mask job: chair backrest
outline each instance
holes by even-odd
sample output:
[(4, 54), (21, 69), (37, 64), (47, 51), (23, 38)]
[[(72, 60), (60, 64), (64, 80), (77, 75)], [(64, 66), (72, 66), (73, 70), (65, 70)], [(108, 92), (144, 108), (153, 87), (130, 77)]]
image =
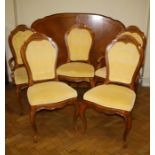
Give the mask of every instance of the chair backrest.
[(119, 39), (113, 40), (111, 44), (107, 47), (106, 52), (106, 56), (107, 74), (106, 83), (112, 82), (121, 84), (126, 85), (132, 88), (134, 87), (134, 82), (137, 75), (139, 71), (143, 58), (143, 51), (141, 47), (133, 37), (125, 35), (125, 36), (120, 37)]
[(126, 35), (130, 35), (130, 36), (134, 37), (141, 46), (143, 49), (144, 50), (145, 50), (146, 40), (146, 38), (143, 32), (137, 27), (133, 25), (128, 27), (127, 27), (125, 31), (119, 34), (118, 36)]
[(44, 35), (39, 33), (35, 33), (26, 41), (22, 47), (21, 51), (22, 57), (28, 73), (29, 79), (29, 84), (31, 85), (35, 82), (50, 80), (54, 79), (56, 76), (55, 70), (56, 68), (57, 57), (58, 53), (58, 49), (56, 43), (50, 38)]
[(12, 31), (11, 32), (9, 36), (9, 43), (12, 54), (15, 60), (15, 66), (22, 65), (23, 63), (21, 56), (21, 55), (20, 51), (23, 44), (34, 32), (33, 30), (29, 28), (25, 25), (19, 25)]
[(75, 25), (69, 29), (70, 30), (66, 32), (65, 36), (65, 40), (67, 47), (68, 53), (68, 57), (69, 61), (89, 61), (89, 56), (91, 49), (91, 48), (93, 44), (93, 39), (94, 37), (92, 32), (89, 28), (84, 25)]

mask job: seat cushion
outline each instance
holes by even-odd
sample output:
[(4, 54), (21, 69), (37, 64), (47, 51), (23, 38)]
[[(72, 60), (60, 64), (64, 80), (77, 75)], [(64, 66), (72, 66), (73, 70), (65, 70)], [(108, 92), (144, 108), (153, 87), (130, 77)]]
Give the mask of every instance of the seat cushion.
[(70, 62), (72, 63), (67, 63), (62, 65), (57, 68), (57, 74), (60, 75), (68, 76), (73, 77), (94, 77), (94, 67), (91, 65), (86, 63), (76, 62)]
[(51, 82), (46, 82), (35, 84), (28, 88), (27, 94), (29, 102), (32, 105), (37, 105), (48, 104), (60, 102), (71, 98), (77, 97), (77, 93), (76, 90), (75, 90), (66, 84), (62, 82), (54, 81), (49, 81)]
[(95, 71), (95, 76), (97, 76), (102, 78), (106, 78), (106, 67), (101, 67), (103, 68), (100, 68)]
[(28, 77), (25, 67), (20, 67), (16, 69), (15, 68), (14, 74), (15, 80), (15, 84), (19, 85), (17, 84), (23, 84), (28, 83)]
[(126, 87), (122, 86), (114, 85), (110, 84), (108, 85), (101, 85), (93, 88), (88, 91), (84, 94), (84, 99), (88, 101), (92, 102), (105, 107), (117, 109), (128, 111), (131, 111), (133, 107), (135, 101), (136, 95), (134, 91)]

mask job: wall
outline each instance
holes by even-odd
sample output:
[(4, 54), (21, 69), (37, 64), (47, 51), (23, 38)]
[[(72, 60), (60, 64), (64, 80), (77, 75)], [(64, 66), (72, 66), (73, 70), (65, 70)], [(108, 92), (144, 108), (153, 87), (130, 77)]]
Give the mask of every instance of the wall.
[[(112, 18), (117, 19), (123, 22), (126, 26), (131, 25), (136, 25), (147, 35), (148, 20), (149, 14), (149, 0), (76, 0), (78, 1), (72, 0), (14, 0), (15, 3), (6, 3), (6, 12), (9, 12), (10, 12), (10, 8), (15, 8), (15, 18), (16, 24), (25, 24), (30, 26), (33, 21), (39, 18), (56, 13), (65, 12), (79, 12), (96, 13), (101, 14), (112, 17)], [(149, 74), (149, 71), (146, 70), (149, 68), (149, 51), (146, 51), (146, 64), (148, 65), (145, 69), (146, 74)], [(6, 21), (6, 26), (8, 26), (9, 24), (8, 30), (12, 28), (13, 27), (9, 25), (14, 25), (14, 23), (13, 22), (9, 23), (9, 18), (6, 18), (7, 22)], [(13, 2), (13, 0), (6, 0), (6, 2)], [(8, 16), (10, 14), (10, 18), (13, 19), (11, 13), (9, 13)], [(9, 50), (7, 47), (7, 52), (8, 54)], [(145, 76), (149, 78), (149, 75)], [(149, 48), (146, 49), (149, 50)]]
[[(5, 0), (5, 19), (6, 17), (5, 24), (5, 38), (6, 46), (5, 44), (6, 48), (6, 57), (7, 63), (8, 61), (8, 60), (11, 56), (11, 55), (8, 43), (8, 36), (11, 30), (15, 28), (16, 24), (15, 24), (16, 22), (14, 6), (14, 1), (12, 0)], [(8, 63), (7, 64), (7, 69), (9, 73), (8, 73), (10, 76), (10, 70), (8, 66)], [(10, 77), (9, 75), (9, 79), (10, 81)]]

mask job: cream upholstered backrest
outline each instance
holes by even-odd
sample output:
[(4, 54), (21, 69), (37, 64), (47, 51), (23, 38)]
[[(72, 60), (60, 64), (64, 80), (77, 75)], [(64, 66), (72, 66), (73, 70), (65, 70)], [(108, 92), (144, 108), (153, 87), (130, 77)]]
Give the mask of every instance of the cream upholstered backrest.
[(30, 30), (26, 29), (28, 30), (23, 31), (19, 31), (15, 34), (14, 35), (12, 38), (12, 44), (16, 55), (17, 63), (18, 64), (23, 64), (23, 61), (22, 60), (20, 51), (23, 44), (34, 32)]
[[(123, 83), (128, 84), (130, 84), (132, 81), (133, 76), (139, 64), (141, 56), (140, 51), (140, 44), (138, 48), (137, 45), (130, 41), (116, 40), (107, 48), (106, 56), (107, 60), (108, 72), (108, 79), (111, 81)], [(132, 41), (132, 38), (131, 39)]]
[[(39, 81), (43, 80), (54, 79), (55, 77), (55, 71), (57, 56), (58, 49), (56, 44), (48, 38), (41, 34), (37, 33), (35, 34), (33, 34), (29, 39), (24, 48), (25, 48), (25, 55), (26, 63), (28, 67), (30, 73), (33, 81)], [(23, 50), (22, 52), (24, 52)]]
[(67, 32), (65, 39), (67, 46), (69, 54), (70, 60), (73, 61), (79, 61), (77, 60), (87, 61), (89, 59), (89, 55), (91, 48), (93, 40), (93, 37), (91, 32), (88, 28), (84, 27), (80, 27), (74, 26), (76, 27), (71, 28), (71, 30)]
[(127, 35), (134, 37), (137, 41), (139, 44), (140, 42), (141, 48), (143, 45), (143, 40), (140, 34), (136, 32), (133, 32), (128, 31), (121, 33), (120, 36)]

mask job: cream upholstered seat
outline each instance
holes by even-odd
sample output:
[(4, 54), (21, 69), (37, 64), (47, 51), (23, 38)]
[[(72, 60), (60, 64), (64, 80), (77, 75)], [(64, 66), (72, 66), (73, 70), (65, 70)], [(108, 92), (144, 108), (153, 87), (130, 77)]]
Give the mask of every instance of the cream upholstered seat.
[(136, 95), (134, 91), (130, 89), (123, 86), (113, 85), (111, 84), (107, 85), (103, 84), (105, 85), (100, 85), (91, 89), (91, 90), (86, 93), (85, 93), (83, 98), (88, 101), (90, 101), (102, 106), (112, 108), (128, 111), (131, 111), (133, 107)]
[(54, 109), (61, 108), (68, 104), (77, 104), (76, 100), (77, 94), (76, 90), (66, 84), (62, 82), (56, 81), (56, 73), (55, 71), (58, 53), (58, 49), (56, 43), (46, 36), (42, 34), (36, 33), (35, 33), (28, 39), (22, 47), (22, 57), (28, 73), (29, 81), (29, 86), (27, 92), (28, 99), (30, 107), (30, 118), (32, 126), (35, 132), (34, 140), (37, 140), (37, 130), (35, 122), (35, 113), (43, 109), (53, 110)]
[(16, 92), (18, 100), (19, 104), (20, 102), (21, 112), (23, 112), (23, 106), (21, 102), (20, 96), (20, 92), (22, 88), (28, 85), (28, 76), (22, 61), (21, 55), (20, 51), (23, 44), (34, 32), (32, 29), (30, 29), (24, 25), (19, 25), (12, 31), (11, 32), (9, 36), (9, 43), (12, 54), (13, 57), (9, 60), (9, 63), (11, 71), (11, 77), (13, 82), (16, 86)]
[(28, 82), (28, 77), (25, 67), (17, 67), (19, 68), (15, 69), (14, 73), (14, 77), (15, 83), (16, 85), (23, 84), (27, 84)]
[(60, 74), (65, 76), (76, 77), (94, 77), (94, 67), (91, 65), (86, 63), (76, 62), (70, 62), (72, 63), (67, 63), (61, 66), (57, 69), (57, 73), (58, 75)]
[(131, 112), (134, 106), (135, 101), (136, 97), (136, 93), (134, 91), (134, 82), (137, 75), (139, 71), (143, 58), (142, 50), (140, 46), (134, 38), (130, 36), (121, 36), (118, 40), (113, 40), (111, 44), (107, 47), (106, 52), (106, 61), (107, 71), (108, 75), (106, 77), (105, 84), (97, 86), (89, 90), (85, 93), (83, 97), (84, 101), (83, 104), (81, 104), (79, 112), (84, 124), (84, 129), (86, 129), (86, 124), (85, 111), (87, 107), (91, 107), (102, 112), (102, 111), (109, 114), (116, 114), (122, 116), (125, 120), (126, 126), (123, 139), (126, 140), (127, 135), (129, 131), (131, 128)]
[(75, 25), (68, 30), (65, 35), (65, 40), (67, 48), (68, 54), (68, 62), (65, 64), (63, 64), (57, 68), (57, 71), (58, 77), (64, 78), (70, 81), (72, 81), (74, 77), (74, 82), (85, 81), (90, 82), (91, 86), (93, 86), (94, 69), (93, 65), (90, 64), (89, 60), (89, 56), (93, 42), (93, 34), (90, 29), (83, 25)]
[[(126, 31), (124, 31), (119, 34), (118, 35), (116, 38), (116, 39), (122, 36), (128, 35), (129, 36), (133, 37), (140, 45), (143, 50), (145, 49), (146, 40), (145, 36), (143, 32), (139, 30), (139, 28), (135, 26), (130, 26), (126, 28)], [(97, 77), (104, 78), (105, 80), (106, 76), (106, 67), (104, 67), (106, 66), (102, 67), (96, 70), (95, 72), (95, 76)], [(102, 60), (101, 58), (100, 60)]]
[(95, 76), (97, 76), (105, 79), (106, 77), (106, 67), (104, 67), (97, 69), (95, 72)]
[(39, 83), (31, 86), (30, 86), (27, 93), (29, 102), (32, 105), (37, 105), (53, 103), (60, 102), (64, 100), (65, 100), (76, 97), (77, 96), (77, 92), (72, 88), (66, 84), (62, 82), (52, 81), (48, 82)]

